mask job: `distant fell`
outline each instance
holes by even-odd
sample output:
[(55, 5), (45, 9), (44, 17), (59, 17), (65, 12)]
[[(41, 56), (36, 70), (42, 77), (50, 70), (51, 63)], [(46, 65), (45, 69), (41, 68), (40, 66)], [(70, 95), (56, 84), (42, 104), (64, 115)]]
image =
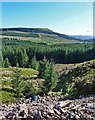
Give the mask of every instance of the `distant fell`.
[(50, 35), (56, 35), (61, 38), (69, 39), (70, 40), (75, 40), (73, 39), (77, 40), (78, 40), (78, 39), (70, 37), (70, 36), (63, 34), (59, 34), (61, 33), (54, 32), (51, 30), (47, 28), (23, 28), (17, 27), (19, 28), (4, 28), (0, 29), (0, 31), (4, 32), (7, 31), (5, 32), (12, 31), (24, 32), (31, 33), (39, 33), (50, 34), (48, 35), (52, 34)]
[(25, 28), (19, 27), (17, 28), (4, 28), (0, 29), (0, 31), (17, 31), (26, 32), (39, 33), (45, 33), (52, 34), (53, 32), (53, 31), (47, 28)]

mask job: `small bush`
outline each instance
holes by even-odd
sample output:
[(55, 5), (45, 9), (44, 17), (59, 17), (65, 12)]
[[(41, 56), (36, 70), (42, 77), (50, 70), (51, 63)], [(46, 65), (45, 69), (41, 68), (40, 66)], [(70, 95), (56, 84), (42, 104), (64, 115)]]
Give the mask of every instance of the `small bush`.
[(29, 81), (25, 83), (23, 88), (22, 92), (25, 97), (30, 97), (34, 95), (35, 94), (34, 89), (34, 88), (31, 81)]

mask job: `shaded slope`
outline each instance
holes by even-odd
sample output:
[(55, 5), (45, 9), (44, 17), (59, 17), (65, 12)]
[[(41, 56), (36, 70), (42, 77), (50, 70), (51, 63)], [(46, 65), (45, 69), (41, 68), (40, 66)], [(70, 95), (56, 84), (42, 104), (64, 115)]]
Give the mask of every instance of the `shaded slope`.
[(93, 60), (78, 64), (59, 64), (61, 65), (57, 64), (55, 67), (56, 70), (59, 74), (59, 79), (60, 79), (56, 88), (55, 91), (61, 91), (62, 93), (63, 94), (67, 96), (75, 96), (84, 95), (95, 94), (95, 88), (94, 90), (95, 86), (95, 59)]

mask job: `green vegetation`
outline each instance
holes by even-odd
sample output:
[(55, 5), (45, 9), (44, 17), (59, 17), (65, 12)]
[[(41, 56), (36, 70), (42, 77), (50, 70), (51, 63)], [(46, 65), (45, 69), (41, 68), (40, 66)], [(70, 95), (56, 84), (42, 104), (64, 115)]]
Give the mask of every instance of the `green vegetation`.
[[(47, 28), (6, 28), (8, 29), (4, 28), (3, 27), (1, 35), (2, 34), (3, 35), (16, 36), (14, 35), (18, 36), (22, 36), (33, 37), (31, 36), (33, 33), (34, 37), (36, 33), (37, 34), (40, 33), (41, 35), (41, 33), (49, 35), (55, 35), (59, 37), (59, 38), (63, 38), (72, 40), (74, 39), (64, 34), (62, 34), (54, 32), (51, 30)], [(26, 35), (27, 32), (28, 35)], [(19, 33), (20, 33), (20, 34), (19, 35)], [(31, 33), (32, 34), (30, 34), (30, 33)]]
[(23, 88), (24, 84), (24, 83), (21, 77), (21, 73), (20, 70), (17, 69), (15, 72), (15, 73), (11, 82), (12, 83), (12, 87), (16, 93), (18, 98), (22, 97), (22, 93), (21, 95), (22, 91)]
[(39, 61), (36, 60), (36, 56), (34, 56), (31, 61), (30, 64), (30, 66), (29, 67), (35, 70), (38, 70), (39, 66)]
[(39, 37), (39, 35), (35, 33), (23, 33), (11, 32), (3, 32), (1, 33), (0, 31), (0, 35), (7, 36), (12, 36), (25, 37)]
[[(93, 44), (87, 44), (83, 43), (79, 44), (78, 43), (74, 44), (58, 44), (54, 45), (40, 44), (35, 43), (27, 41), (15, 40), (13, 40), (3, 39), (3, 46), (2, 50), (3, 56), (3, 62), (7, 57), (12, 67), (16, 66), (23, 67), (32, 67), (34, 63), (33, 62), (33, 57), (35, 56), (38, 61), (41, 60), (43, 60), (44, 56), (50, 61), (52, 58), (54, 62), (57, 63), (63, 64), (64, 63), (77, 63), (92, 59), (94, 59), (93, 52), (94, 54)], [(32, 64), (31, 62), (32, 59)], [(4, 67), (6, 67), (5, 65)]]
[(8, 58), (6, 58), (3, 62), (3, 66), (6, 68), (10, 66), (11, 66), (11, 65)]
[(31, 81), (29, 81), (25, 83), (21, 92), (22, 92), (22, 94), (26, 97), (30, 97), (34, 95), (35, 95), (35, 93), (33, 85)]
[(29, 75), (27, 76), (31, 77), (35, 74), (37, 74), (37, 71), (33, 70), (34, 69), (28, 68), (29, 69), (25, 68), (23, 69), (19, 68), (22, 75), (24, 76), (25, 75)]
[(23, 97), (24, 94), (26, 98), (27, 97), (28, 97), (33, 95), (34, 93), (34, 89), (32, 83), (33, 82), (27, 81), (29, 82), (25, 81), (24, 80), (21, 76), (21, 70), (20, 69), (16, 69), (15, 73), (11, 82), (12, 83), (12, 87), (15, 91), (18, 98)]
[[(11, 67), (7, 68), (2, 68), (1, 73), (2, 71), (1, 75), (2, 73), (2, 94), (1, 93), (0, 95), (2, 95), (2, 102), (4, 103), (15, 102), (15, 99), (16, 101), (17, 97), (21, 97), (22, 95), (22, 98), (25, 94), (25, 97), (27, 93), (25, 91), (24, 93), (24, 89), (23, 88), (27, 86), (28, 85), (29, 85), (27, 82), (29, 82), (28, 80), (29, 80), (33, 81), (31, 80), (35, 77), (33, 76), (37, 76), (38, 72), (37, 74), (37, 71), (34, 70), (29, 68), (28, 69), (26, 68), (27, 69), (21, 68), (14, 68)], [(30, 85), (33, 83), (31, 81)], [(28, 81), (26, 82), (26, 81), (26, 80)], [(31, 88), (32, 90), (32, 87)], [(26, 88), (25, 89), (26, 91)]]
[[(84, 95), (95, 94), (95, 88), (94, 90), (95, 86), (95, 59), (93, 60), (79, 64), (75, 64), (74, 66), (74, 64), (70, 65), (69, 64), (65, 65), (56, 65), (55, 69), (60, 73), (59, 74), (60, 78), (58, 83), (54, 91), (61, 91), (61, 94), (64, 94), (66, 96), (73, 96), (78, 97), (76, 96)], [(60, 72), (59, 72), (58, 67), (62, 68), (60, 70)]]
[[(44, 93), (47, 94), (55, 88), (57, 84), (58, 79), (57, 74), (54, 69), (54, 63), (52, 61), (48, 61), (44, 58), (43, 60), (38, 62), (39, 61), (36, 61), (37, 65), (39, 63), (38, 67), (38, 71), (34, 70), (30, 68), (18, 68), (14, 67), (13, 69), (13, 67), (5, 68), (2, 69), (2, 86), (3, 92), (5, 92), (8, 97), (7, 102), (11, 102), (13, 100), (17, 100), (15, 99), (18, 98), (25, 96), (26, 97), (30, 97), (34, 95), (34, 94), (38, 94), (43, 95)], [(3, 98), (3, 102), (7, 101), (6, 100), (6, 97), (2, 96), (5, 98)], [(43, 69), (44, 68), (43, 74), (41, 73)], [(12, 99), (11, 98), (12, 96)]]
[[(95, 94), (95, 89), (94, 91), (95, 85), (95, 44), (85, 43), (77, 43), (71, 38), (65, 35), (56, 33), (48, 29), (39, 29), (41, 28), (33, 29), (22, 29), (24, 28), (12, 29), (12, 28), (8, 31), (3, 31), (3, 35), (6, 34), (6, 36), (12, 36), (10, 37), (12, 38), (8, 37), (1, 39), (3, 47), (2, 48), (2, 56), (0, 56), (1, 62), (2, 60), (2, 67), (3, 67), (1, 72), (2, 74), (2, 102), (4, 103), (13, 101), (14, 102), (19, 97), (30, 97), (37, 94), (41, 95), (46, 94), (46, 95), (53, 92), (69, 97), (69, 96), (73, 96), (78, 97), (76, 96), (82, 95)], [(18, 38), (19, 37), (27, 37), (27, 39), (25, 38)], [(30, 35), (34, 35), (35, 33), (35, 37), (34, 37)], [(17, 38), (14, 38), (12, 37), (17, 36)], [(29, 35), (29, 40), (27, 35)]]
[(52, 30), (46, 28), (42, 29), (44, 28), (10, 28), (6, 29), (7, 28), (3, 29), (2, 33), (0, 29), (0, 35), (1, 35), (6, 38), (8, 39), (12, 39), (13, 41), (11, 41), (12, 43), (10, 44), (14, 44), (13, 43), (15, 39), (34, 42), (41, 44), (47, 44), (49, 45), (63, 43), (80, 43), (82, 42), (77, 39), (72, 38), (66, 35), (57, 33), (52, 31)]
[(8, 31), (6, 32), (10, 31), (14, 31), (13, 32), (17, 31), (21, 32), (25, 32), (28, 33), (26, 32), (30, 33), (28, 32), (35, 33), (51, 33), (52, 35), (53, 31), (47, 28), (3, 28), (2, 31)]
[(44, 93), (47, 94), (54, 92), (55, 93), (62, 94), (67, 97), (74, 96), (76, 97), (80, 95), (84, 95), (95, 94), (95, 60), (93, 60), (78, 64), (58, 64), (54, 65), (54, 64), (52, 61), (50, 62), (44, 58), (43, 60), (39, 62), (39, 67), (38, 72), (32, 69), (28, 68), (3, 68), (2, 71), (2, 94), (3, 98), (2, 100), (4, 103), (13, 101), (14, 103), (16, 99), (16, 98), (21, 96), (30, 97), (34, 95), (35, 94), (43, 95)]
[(54, 69), (54, 62), (50, 61), (52, 62), (47, 61), (45, 57), (42, 62), (41, 60), (39, 63), (39, 67), (38, 72), (39, 70), (39, 76), (38, 74), (39, 77), (44, 79), (45, 80), (43, 84), (43, 91), (45, 94), (49, 94), (47, 93), (51, 91), (56, 87), (58, 79), (57, 74)]
[(8, 104), (10, 102), (16, 102), (17, 97), (15, 93), (16, 92), (7, 91), (10, 90), (6, 88), (6, 91), (5, 89), (3, 90), (2, 88), (2, 103)]

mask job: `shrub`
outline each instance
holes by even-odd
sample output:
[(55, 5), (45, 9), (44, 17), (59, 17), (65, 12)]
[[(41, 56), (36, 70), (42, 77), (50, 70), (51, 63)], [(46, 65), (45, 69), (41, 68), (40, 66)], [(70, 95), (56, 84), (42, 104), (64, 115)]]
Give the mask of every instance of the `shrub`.
[(30, 97), (34, 95), (35, 94), (34, 89), (34, 88), (31, 81), (27, 81), (29, 82), (25, 82), (22, 92), (25, 97)]

